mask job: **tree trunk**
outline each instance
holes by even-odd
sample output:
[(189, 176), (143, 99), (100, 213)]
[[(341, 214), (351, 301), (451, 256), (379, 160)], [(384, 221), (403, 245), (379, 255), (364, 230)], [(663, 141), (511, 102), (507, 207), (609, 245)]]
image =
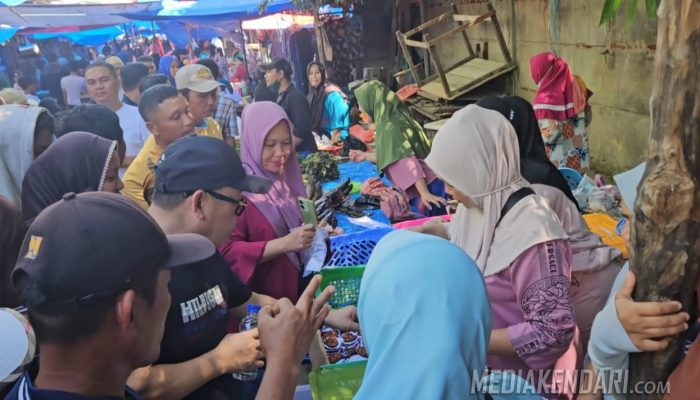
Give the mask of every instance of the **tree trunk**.
[[(700, 0), (663, 0), (658, 11), (658, 30), (653, 89), (651, 101), (651, 130), (648, 160), (635, 205), (635, 220), (633, 225), (631, 267), (638, 278), (634, 297), (639, 301), (678, 300), (691, 315), (691, 322), (697, 314), (695, 295), (700, 259), (700, 88)], [(638, 382), (664, 382), (679, 361), (680, 351), (677, 337), (665, 352), (633, 354), (630, 361), (630, 390)], [(634, 398), (662, 398), (660, 394), (634, 395)]]

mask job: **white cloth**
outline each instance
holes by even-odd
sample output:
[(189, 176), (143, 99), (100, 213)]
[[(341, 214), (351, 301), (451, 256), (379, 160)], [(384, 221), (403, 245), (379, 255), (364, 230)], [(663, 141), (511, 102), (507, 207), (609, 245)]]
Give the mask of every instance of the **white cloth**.
[(616, 309), (615, 298), (616, 293), (622, 285), (629, 271), (629, 263), (626, 263), (620, 271), (616, 278), (606, 305), (596, 316), (592, 327), (590, 340), (588, 346), (588, 357), (600, 376), (604, 377), (603, 382), (609, 382), (611, 372), (619, 373), (628, 370), (629, 353), (642, 352), (634, 344), (628, 335), (618, 317)]
[(461, 247), (475, 260), (485, 277), (492, 276), (506, 269), (528, 248), (543, 242), (568, 238), (559, 220), (543, 199), (537, 195), (527, 196), (514, 205), (499, 224), (502, 210), (510, 195), (523, 188), (530, 186), (520, 173), (520, 160), (518, 139), (511, 123), (499, 112), (471, 105), (456, 112), (439, 130), (433, 142), (431, 152), (424, 162), (444, 181), (472, 199), (476, 206), (468, 208), (460, 204), (449, 228), (450, 240)]
[(37, 119), (42, 112), (47, 112), (44, 108), (15, 105), (2, 105), (0, 109), (0, 154), (0, 195), (7, 197), (19, 210), (21, 206), (21, 195), (22, 181), (27, 170), (34, 159), (34, 132)]
[(141, 149), (150, 134), (143, 120), (136, 107), (124, 104), (116, 113), (118, 115), (120, 125), (123, 131), (123, 136), (126, 147), (126, 156), (136, 156)]
[(85, 82), (85, 78), (71, 74), (62, 78), (61, 79), (61, 88), (66, 92), (67, 102), (67, 106), (77, 106), (81, 105), (81, 93), (86, 89)]

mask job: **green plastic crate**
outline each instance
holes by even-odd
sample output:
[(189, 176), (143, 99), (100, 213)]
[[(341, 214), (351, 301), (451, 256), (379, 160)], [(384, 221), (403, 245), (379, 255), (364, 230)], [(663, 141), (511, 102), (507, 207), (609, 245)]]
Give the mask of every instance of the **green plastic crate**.
[(352, 400), (359, 389), (361, 385), (367, 363), (366, 361), (357, 361), (340, 364), (330, 365), (325, 365), (312, 371), (309, 376), (309, 384), (311, 388), (313, 400)]
[(336, 290), (329, 302), (332, 308), (336, 309), (352, 305), (357, 305), (361, 280), (366, 266), (362, 265), (361, 266), (345, 267), (326, 267), (321, 270), (322, 280), (317, 295), (329, 285), (334, 285)]

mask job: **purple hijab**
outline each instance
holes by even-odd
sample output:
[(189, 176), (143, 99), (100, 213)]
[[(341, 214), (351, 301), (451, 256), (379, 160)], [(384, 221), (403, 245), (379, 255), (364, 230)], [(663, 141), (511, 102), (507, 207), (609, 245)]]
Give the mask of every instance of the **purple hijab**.
[[(285, 164), (283, 174), (276, 174), (266, 171), (262, 165), (262, 153), (265, 140), (271, 129), (281, 121), (285, 121), (289, 126), (289, 135), (291, 140), (292, 125), (285, 112), (279, 105), (273, 102), (264, 101), (254, 103), (245, 107), (242, 116), (241, 159), (248, 174), (265, 177), (273, 181), (273, 185), (267, 194), (256, 194), (246, 193), (246, 197), (260, 210), (280, 238), (288, 234), (290, 230), (302, 225), (302, 217), (297, 198), (307, 196), (303, 182), (301, 172), (296, 154), (293, 150)], [(287, 254), (295, 265), (299, 266), (299, 258), (295, 253)]]
[(91, 133), (83, 132), (71, 132), (58, 139), (43, 153), (33, 161), (24, 177), (22, 184), (22, 209), (23, 219), (29, 224), (44, 209), (62, 198), (65, 193), (73, 192), (78, 193), (101, 190), (110, 162), (116, 151), (117, 142), (102, 138)]

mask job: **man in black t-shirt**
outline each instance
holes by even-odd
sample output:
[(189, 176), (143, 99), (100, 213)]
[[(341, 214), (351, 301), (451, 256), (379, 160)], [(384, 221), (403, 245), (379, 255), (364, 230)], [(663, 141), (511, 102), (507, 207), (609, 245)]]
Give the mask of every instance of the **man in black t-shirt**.
[[(276, 300), (253, 292), (232, 272), (223, 257), (217, 252), (212, 257), (181, 269), (172, 275), (169, 286), (172, 302), (166, 321), (160, 356), (152, 366), (135, 371), (129, 379), (129, 385), (145, 395), (156, 394), (160, 397), (198, 399), (239, 399), (242, 391), (241, 382), (234, 379), (231, 373), (262, 367), (262, 355), (257, 329), (237, 334), (227, 334), (229, 316), (240, 320), (246, 313), (247, 304), (275, 305)], [(176, 141), (167, 148), (156, 170), (154, 194), (149, 212), (167, 233), (198, 233), (208, 237), (217, 247), (226, 241), (239, 214), (246, 207), (240, 192), (264, 193), (272, 186), (269, 180), (253, 176), (247, 176), (235, 151), (218, 139), (192, 136)]]
[(293, 125), (294, 144), (298, 154), (303, 157), (318, 151), (317, 146), (311, 128), (311, 114), (308, 102), (305, 96), (291, 83), (292, 75), (292, 68), (288, 61), (280, 58), (276, 58), (270, 63), (261, 65), (260, 68), (265, 71), (265, 80), (268, 87), (271, 91), (277, 95), (277, 103), (284, 109)]
[[(166, 321), (159, 360), (151, 366), (134, 371), (128, 381), (129, 386), (148, 397), (203, 399), (237, 399), (242, 397), (242, 385), (230, 373), (263, 367), (261, 343), (266, 355), (266, 371), (260, 390), (262, 398), (273, 397), (292, 392), (301, 360), (309, 345), (314, 330), (322, 321), (339, 328), (357, 328), (355, 311), (350, 309), (337, 310), (327, 319), (330, 309), (321, 309), (332, 292), (325, 292), (314, 301), (313, 295), (321, 281), (313, 279), (295, 307), (286, 299), (277, 300), (251, 291), (231, 270), (219, 252), (198, 263), (180, 268), (172, 274), (169, 286), (172, 302)], [(177, 140), (166, 149), (156, 170), (154, 193), (149, 212), (166, 233), (199, 233), (219, 247), (228, 239), (237, 218), (247, 207), (241, 192), (263, 193), (270, 189), (271, 182), (264, 178), (246, 175), (239, 157), (231, 147), (219, 139), (200, 136), (189, 136)], [(242, 319), (248, 304), (267, 305), (260, 313), (259, 329), (227, 335), (228, 318)]]

